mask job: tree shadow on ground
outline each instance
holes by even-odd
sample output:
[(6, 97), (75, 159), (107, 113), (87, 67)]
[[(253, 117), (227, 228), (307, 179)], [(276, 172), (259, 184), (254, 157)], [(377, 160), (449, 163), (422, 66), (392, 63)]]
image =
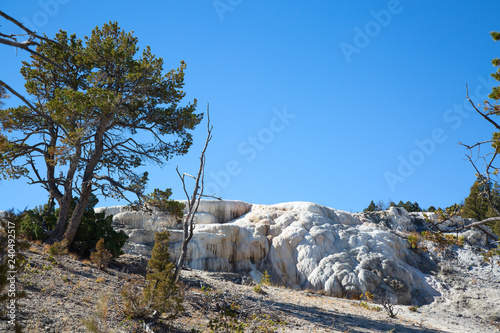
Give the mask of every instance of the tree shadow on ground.
[(308, 321), (312, 323), (320, 329), (325, 329), (325, 331), (332, 330), (348, 331), (350, 333), (384, 332), (427, 333), (444, 333), (446, 332), (438, 329), (422, 327), (410, 327), (411, 323), (405, 324), (397, 322), (398, 318), (393, 319), (387, 318), (388, 321), (373, 319), (366, 316), (340, 312), (335, 310), (327, 310), (309, 306), (305, 306), (289, 303), (263, 300), (262, 303), (266, 306), (272, 307), (277, 310), (299, 319)]

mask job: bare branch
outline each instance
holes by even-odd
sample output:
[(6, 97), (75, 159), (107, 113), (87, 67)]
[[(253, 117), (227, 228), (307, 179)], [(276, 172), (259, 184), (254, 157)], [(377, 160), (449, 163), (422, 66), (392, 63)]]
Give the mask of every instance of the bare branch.
[[(30, 46), (34, 45), (38, 46), (40, 44), (39, 43), (30, 38), (28, 40), (21, 42), (17, 42), (17, 40), (13, 39), (0, 38), (0, 43), (3, 44), (11, 46), (18, 47), (24, 49), (26, 49)], [(3, 37), (7, 37), (7, 36), (2, 34)], [(28, 51), (32, 51), (33, 50), (29, 50), (28, 48)]]
[(480, 146), (485, 144), (487, 143), (491, 143), (494, 141), (490, 140), (486, 140), (488, 141), (479, 142), (472, 145), (468, 145), (461, 142), (458, 143), (458, 144), (463, 146), (470, 150), (471, 150), (476, 147), (480, 147)]
[[(21, 23), (12, 17), (8, 15), (4, 12), (0, 10), (0, 16), (4, 17), (4, 18), (13, 23), (19, 27), (23, 30), (29, 35), (31, 36), (29, 40), (33, 38), (56, 44), (62, 47), (67, 50), (77, 53), (80, 53), (69, 48), (64, 45), (63, 45), (56, 41), (37, 34), (26, 27)], [(32, 40), (32, 44), (29, 45), (40, 45)], [(4, 37), (8, 37), (9, 36), (3, 35)], [(59, 65), (55, 64), (56, 66), (60, 67)], [(31, 50), (27, 50), (31, 52), (33, 51)], [(10, 35), (13, 36), (17, 36), (15, 35)]]
[[(183, 189), (188, 201), (188, 206), (190, 202), (190, 198), (188, 192), (187, 194), (186, 184), (184, 179), (184, 175), (181, 175), (179, 171), (178, 166), (176, 167), (176, 171), (183, 185)], [(189, 205), (188, 208), (189, 209), (190, 209)]]
[(24, 102), (30, 109), (35, 110), (36, 110), (34, 106), (24, 97), (21, 95), (15, 90), (9, 86), (9, 85), (4, 82), (0, 80), (0, 85), (4, 87), (13, 94)]
[[(212, 138), (212, 130), (213, 128), (210, 124), (209, 106), (207, 103), (207, 137), (202, 151), (200, 155), (200, 163), (198, 172), (196, 178), (189, 174), (185, 173), (181, 175), (177, 166), (176, 170), (178, 175), (182, 182), (184, 191), (188, 202), (188, 211), (183, 220), (183, 239), (181, 251), (181, 254), (177, 262), (174, 277), (174, 281), (177, 282), (179, 278), (181, 269), (184, 265), (185, 260), (187, 256), (188, 245), (193, 236), (195, 227), (194, 222), (194, 218), (199, 206), (202, 196), (203, 198), (204, 182), (204, 171), (206, 158), (205, 156), (208, 145)], [(187, 192), (185, 178), (186, 176), (191, 177), (195, 179), (195, 183), (191, 197)]]
[[(500, 217), (493, 217), (485, 219), (484, 220), (472, 223), (468, 225), (464, 225), (458, 228), (457, 228), (450, 230), (446, 230), (445, 232), (453, 232), (462, 231), (466, 229), (475, 228), (476, 228), (485, 233), (491, 238), (492, 238), (497, 241), (499, 240), (498, 236), (489, 233), (485, 230), (481, 228), (477, 228), (479, 227), (486, 224), (493, 222), (498, 222), (500, 221)], [(445, 231), (439, 230), (443, 232)]]
[(24, 42), (19, 42), (8, 40), (9, 39), (0, 38), (0, 44), (3, 44), (12, 46), (20, 48), (29, 52), (39, 57), (45, 61), (57, 67), (62, 70), (64, 70), (64, 68), (59, 64), (49, 59), (40, 53), (29, 48), (29, 46), (34, 45), (39, 45), (38, 43), (33, 41), (29, 39), (28, 41)]
[(215, 196), (215, 194), (211, 195), (200, 194), (201, 197), (204, 197), (216, 199), (220, 201), (223, 199), (220, 197)]
[(500, 125), (498, 124), (494, 121), (486, 114), (485, 114), (479, 110), (470, 98), (469, 95), (468, 90), (468, 86), (466, 85), (467, 96), (466, 97), (475, 110), (485, 119), (492, 124), (499, 130), (500, 130)]
[(8, 15), (2, 11), (0, 11), (0, 15), (9, 21), (10, 21), (32, 36), (36, 36), (36, 34), (34, 32), (27, 28), (21, 23), (15, 19)]
[(192, 178), (195, 179), (197, 179), (195, 177), (189, 174), (185, 173), (183, 173), (183, 176), (187, 176)]

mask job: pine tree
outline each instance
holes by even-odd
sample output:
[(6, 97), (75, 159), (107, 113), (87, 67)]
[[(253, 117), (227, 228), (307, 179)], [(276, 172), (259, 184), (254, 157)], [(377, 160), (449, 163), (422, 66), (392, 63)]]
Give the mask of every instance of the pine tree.
[(377, 207), (373, 200), (372, 200), (367, 208), (364, 209), (363, 212), (369, 212), (376, 211), (377, 209)]
[(152, 253), (151, 258), (148, 263), (148, 267), (151, 272), (147, 274), (147, 278), (148, 283), (144, 291), (145, 301), (149, 304), (151, 304), (151, 308), (159, 313), (165, 313), (171, 318), (175, 317), (182, 309), (183, 296), (182, 291), (176, 284), (174, 280), (175, 274), (175, 265), (170, 260), (170, 256), (168, 251), (169, 247), (168, 241), (170, 236), (168, 231), (157, 232), (155, 236), (155, 244)]
[[(0, 110), (0, 178), (9, 179), (28, 178), (32, 183), (41, 185), (58, 204), (60, 213), (54, 229), (46, 242), (51, 243), (65, 239), (70, 246), (74, 240), (92, 193), (96, 191), (106, 197), (125, 199), (128, 194), (142, 195), (148, 180), (148, 173), (137, 171), (145, 162), (163, 165), (173, 156), (186, 154), (193, 141), (191, 132), (201, 120), (202, 114), (196, 114), (196, 100), (190, 103), (181, 102), (186, 94), (183, 90), (186, 65), (182, 60), (179, 67), (164, 73), (164, 59), (154, 56), (149, 46), (139, 53), (139, 42), (132, 32), (125, 32), (115, 21), (94, 29), (89, 36), (82, 40), (63, 31), (56, 34), (55, 42), (41, 41), (36, 50), (39, 56), (32, 54), (31, 62), (23, 62), (21, 73), (26, 81), (26, 91), (31, 97), (22, 99), (25, 105)], [(71, 209), (74, 194), (79, 194), (75, 207)]]
[[(465, 202), (463, 208), (463, 217), (469, 218), (473, 218), (479, 221), (492, 217), (496, 217), (497, 215), (486, 198), (486, 191), (488, 190), (482, 181), (478, 179), (474, 183), (470, 190), (469, 196), (464, 200)], [(489, 182), (488, 185), (492, 198), (493, 204), (500, 208), (500, 186), (496, 183)], [(496, 234), (500, 236), (500, 222), (494, 222), (488, 225)]]

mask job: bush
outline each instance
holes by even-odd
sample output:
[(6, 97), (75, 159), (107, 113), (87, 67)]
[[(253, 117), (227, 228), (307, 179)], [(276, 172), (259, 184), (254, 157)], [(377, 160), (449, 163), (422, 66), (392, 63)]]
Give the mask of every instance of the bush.
[(52, 256), (56, 256), (69, 253), (68, 252), (68, 250), (67, 241), (63, 240), (63, 241), (53, 243), (49, 248), (48, 253)]
[[(68, 250), (84, 256), (89, 256), (96, 246), (99, 240), (103, 237), (105, 247), (116, 257), (123, 253), (121, 249), (125, 243), (128, 237), (123, 231), (117, 232), (112, 228), (112, 216), (105, 216), (105, 213), (95, 213), (94, 208), (98, 202), (96, 195), (91, 195), (87, 206), (73, 242), (69, 247)], [(22, 213), (21, 228), (21, 235), (27, 239), (44, 241), (48, 236), (45, 232), (53, 230), (57, 221), (59, 214), (59, 209), (49, 208), (49, 204)], [(77, 198), (74, 198), (71, 205), (70, 215), (77, 203)]]
[[(489, 188), (493, 203), (497, 208), (500, 207), (500, 188), (498, 183), (489, 182), (486, 187), (484, 183), (478, 178), (470, 189), (469, 196), (465, 200), (463, 208), (463, 216), (469, 218), (473, 218), (480, 221), (490, 217), (496, 217), (497, 215), (487, 199), (485, 193)], [(500, 222), (494, 222), (486, 224), (488, 225), (496, 235), (500, 237)]]
[(110, 251), (107, 250), (104, 245), (104, 239), (101, 237), (99, 241), (97, 242), (96, 247), (96, 251), (93, 252), (90, 256), (91, 261), (101, 270), (105, 270), (106, 269), (108, 264), (113, 256)]
[(127, 317), (134, 318), (145, 318), (149, 317), (152, 313), (150, 306), (146, 302), (144, 298), (144, 284), (137, 280), (133, 280), (132, 282), (126, 284), (122, 289), (121, 294), (124, 306), (123, 305), (122, 311)]
[[(274, 318), (264, 313), (255, 313), (255, 309), (251, 309), (247, 308), (241, 304), (240, 297), (236, 297), (228, 292), (213, 291), (209, 288), (202, 287), (203, 295), (200, 305), (198, 304), (204, 311), (206, 316), (210, 318), (207, 327), (209, 332), (249, 332), (270, 333), (274, 332), (285, 331), (286, 322), (282, 321), (275, 317)], [(215, 312), (215, 315), (210, 315), (206, 312)]]
[(403, 208), (408, 212), (421, 212), (422, 210), (417, 202), (411, 203), (413, 202), (408, 201), (405, 203), (401, 201), (399, 201), (399, 203), (394, 207), (399, 207)]
[(21, 236), (30, 240), (37, 240), (44, 241), (48, 236), (46, 232), (52, 230), (55, 226), (57, 219), (54, 208), (50, 208), (48, 204), (43, 205), (35, 208), (31, 210), (27, 210), (22, 214), (22, 218), (20, 224), (20, 228)]
[(40, 219), (38, 215), (32, 210), (27, 210), (24, 215), (21, 222), (21, 235), (25, 238), (31, 240), (37, 240), (44, 241), (47, 237), (44, 232), (42, 224)]
[(269, 275), (267, 270), (263, 273), (263, 277), (262, 277), (260, 282), (264, 285), (266, 285), (270, 286), (271, 284), (271, 279), (270, 275)]
[(364, 209), (363, 212), (371, 212), (375, 211), (380, 210), (374, 202), (373, 200), (372, 200), (367, 208)]
[[(88, 256), (95, 248), (99, 240), (103, 237), (105, 247), (109, 250), (114, 257), (116, 257), (123, 253), (121, 249), (125, 243), (128, 237), (123, 231), (117, 232), (112, 228), (112, 215), (105, 217), (105, 213), (95, 213), (94, 208), (97, 204), (98, 200), (96, 196), (92, 195), (90, 199), (81, 222), (79, 226), (74, 240), (70, 247), (70, 251), (75, 252), (81, 255)], [(73, 204), (76, 205), (76, 198)]]
[(259, 294), (265, 294), (265, 292), (262, 287), (262, 284), (260, 283), (256, 285), (253, 288), (254, 292), (258, 293)]

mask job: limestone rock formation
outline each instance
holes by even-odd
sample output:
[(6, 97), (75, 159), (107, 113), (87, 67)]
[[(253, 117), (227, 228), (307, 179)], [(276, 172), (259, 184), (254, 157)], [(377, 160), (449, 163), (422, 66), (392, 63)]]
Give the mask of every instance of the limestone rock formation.
[[(113, 215), (114, 228), (118, 230), (122, 230), (130, 237), (124, 248), (125, 253), (139, 254), (149, 256), (154, 244), (154, 236), (157, 231), (163, 231), (169, 229), (173, 230), (171, 239), (175, 239), (176, 235), (175, 229), (179, 229), (181, 221), (176, 217), (156, 212), (149, 214), (131, 210), (126, 206), (113, 206), (109, 207), (95, 208), (97, 213), (104, 212), (109, 215)], [(228, 222), (243, 215), (250, 210), (251, 205), (241, 201), (229, 201), (201, 200), (198, 212), (195, 216), (194, 222), (198, 224), (219, 224)], [(182, 234), (176, 236), (181, 241)], [(187, 204), (186, 200), (180, 200), (180, 202)]]
[[(238, 201), (202, 201), (196, 221), (195, 234), (189, 245), (187, 261), (187, 267), (213, 271), (245, 271), (258, 280), (261, 271), (268, 270), (275, 283), (294, 288), (307, 288), (326, 291), (337, 297), (357, 295), (367, 292), (400, 304), (422, 304), (431, 302), (434, 297), (439, 295), (439, 283), (429, 273), (437, 267), (426, 252), (412, 250), (408, 241), (400, 235), (408, 232), (425, 230), (426, 219), (436, 219), (434, 215), (425, 216), (421, 213), (409, 213), (403, 209), (394, 207), (384, 212), (354, 214), (307, 202), (296, 202), (273, 205), (252, 205)], [(151, 252), (155, 231), (169, 229), (171, 233), (171, 252), (177, 257), (180, 253), (182, 233), (173, 217), (130, 212), (121, 207), (101, 208), (114, 216), (115, 227), (124, 230), (130, 237), (125, 252), (147, 255)], [(470, 242), (480, 243), (483, 238), (479, 232), (471, 230), (464, 234)]]

